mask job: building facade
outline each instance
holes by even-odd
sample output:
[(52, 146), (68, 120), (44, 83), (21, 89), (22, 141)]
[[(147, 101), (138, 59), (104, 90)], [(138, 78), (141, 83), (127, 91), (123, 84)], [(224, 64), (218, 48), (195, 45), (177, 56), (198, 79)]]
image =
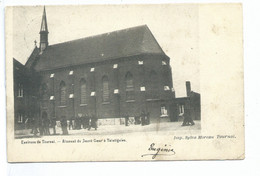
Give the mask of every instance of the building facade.
[[(18, 70), (14, 69), (14, 81), (15, 83), (14, 92), (19, 93), (20, 80), (23, 80), (23, 88), (26, 96), (31, 98), (22, 98), (15, 95), (15, 110), (16, 122), (22, 123), (19, 113), (23, 112), (23, 119), (34, 118), (40, 119), (44, 118), (60, 120), (61, 118), (71, 119), (84, 116), (95, 115), (99, 120), (121, 118), (125, 116), (135, 117), (140, 116), (141, 112), (149, 113), (151, 123), (163, 120), (170, 121), (174, 121), (178, 120), (178, 109), (175, 97), (172, 80), (172, 73), (170, 63), (170, 59), (164, 52), (147, 26), (145, 25), (112, 32), (57, 44), (49, 45), (48, 38), (49, 33), (47, 23), (45, 7), (44, 9), (40, 31), (40, 45), (38, 49), (37, 45), (24, 66), (16, 61), (13, 63), (22, 69)], [(24, 112), (25, 109), (31, 109), (30, 112)]]

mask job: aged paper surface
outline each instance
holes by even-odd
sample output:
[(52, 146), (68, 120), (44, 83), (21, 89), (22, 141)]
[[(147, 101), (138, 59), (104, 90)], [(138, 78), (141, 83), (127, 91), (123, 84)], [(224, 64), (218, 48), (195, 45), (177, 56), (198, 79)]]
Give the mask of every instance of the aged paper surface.
[(158, 5), (60, 6), (32, 7), (6, 7), (6, 79), (7, 101), (7, 141), (9, 162), (92, 161), (197, 160), (220, 159), (244, 159), (244, 118), (243, 95), (243, 47), (242, 24), (242, 4), (164, 4)]

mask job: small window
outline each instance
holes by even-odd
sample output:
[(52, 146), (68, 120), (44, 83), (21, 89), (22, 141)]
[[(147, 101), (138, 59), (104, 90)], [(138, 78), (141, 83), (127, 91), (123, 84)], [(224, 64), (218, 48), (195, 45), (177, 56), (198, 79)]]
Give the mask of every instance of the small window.
[(55, 100), (54, 96), (50, 96), (50, 100)]
[(170, 90), (169, 86), (164, 86), (164, 90), (167, 91), (165, 90)]
[(167, 65), (166, 61), (162, 61), (162, 65)]
[(23, 86), (23, 84), (18, 84), (18, 97), (23, 97), (24, 93)]
[(55, 75), (53, 72), (50, 76), (50, 78), (54, 78), (54, 74)]
[(72, 69), (69, 73), (69, 75), (73, 75), (74, 71)]
[(90, 71), (90, 72), (94, 72), (95, 70), (95, 68), (91, 68)]
[(96, 94), (96, 92), (91, 92), (91, 95), (89, 96), (95, 96)]
[(69, 97), (70, 99), (74, 98), (74, 94), (70, 94)]
[(163, 117), (164, 116), (168, 116), (168, 113), (166, 108), (165, 105), (162, 105), (161, 108), (161, 116)]
[(119, 89), (114, 89), (114, 94), (118, 94), (119, 93)]
[(143, 61), (138, 61), (138, 65), (143, 65)]
[(140, 91), (145, 91), (146, 90), (144, 86), (142, 87), (140, 87)]
[(184, 114), (184, 105), (179, 105), (179, 113), (180, 115)]
[(114, 64), (113, 66), (113, 70), (114, 69), (118, 68), (118, 64)]
[(18, 113), (18, 123), (23, 123), (23, 115), (20, 113)]

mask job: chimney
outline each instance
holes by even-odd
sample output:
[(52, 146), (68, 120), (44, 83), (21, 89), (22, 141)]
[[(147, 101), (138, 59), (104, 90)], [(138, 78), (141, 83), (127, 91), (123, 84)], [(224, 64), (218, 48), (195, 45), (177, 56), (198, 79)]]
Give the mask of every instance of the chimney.
[(186, 89), (187, 97), (189, 97), (191, 92), (191, 86), (190, 81), (186, 81)]

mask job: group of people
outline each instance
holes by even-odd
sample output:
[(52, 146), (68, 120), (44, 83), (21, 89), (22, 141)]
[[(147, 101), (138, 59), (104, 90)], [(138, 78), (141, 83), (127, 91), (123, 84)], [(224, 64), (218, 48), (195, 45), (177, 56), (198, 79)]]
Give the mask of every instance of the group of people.
[(98, 120), (96, 116), (94, 115), (88, 115), (84, 116), (84, 115), (80, 117), (79, 116), (75, 118), (71, 118), (69, 121), (69, 129), (75, 130), (86, 129), (90, 130), (91, 128), (95, 128), (93, 129), (97, 130), (97, 122)]
[(31, 133), (35, 136), (39, 133), (41, 136), (46, 135), (50, 135), (50, 127), (53, 128), (53, 134), (56, 134), (56, 119), (53, 119), (51, 120), (46, 117), (44, 118), (40, 118), (42, 119), (37, 120), (33, 118), (32, 117), (31, 123), (32, 129)]
[[(63, 135), (68, 135), (68, 127), (69, 125), (69, 130), (73, 130), (86, 129), (91, 130), (89, 129), (94, 128), (96, 131), (97, 129), (97, 120), (98, 120), (95, 115), (90, 115), (92, 116), (84, 116), (80, 117), (72, 118), (69, 120), (67, 120), (65, 116), (62, 116), (60, 120), (60, 125), (62, 132)], [(50, 119), (46, 117), (44, 117), (37, 119), (37, 120), (33, 118), (28, 122), (26, 122), (30, 125), (28, 127), (32, 129), (31, 133), (35, 135), (33, 136), (37, 136), (39, 132), (39, 134), (40, 136), (51, 135), (50, 132), (50, 128), (54, 129), (51, 131), (53, 131), (52, 135), (56, 135), (56, 131), (57, 119)]]
[[(137, 116), (133, 117), (135, 118), (135, 125), (139, 125), (141, 124), (142, 126), (149, 125), (150, 123), (150, 115), (149, 111), (148, 113), (144, 113), (146, 112), (143, 110), (140, 115), (141, 116)], [(125, 126), (129, 126), (129, 115), (127, 114), (124, 115), (125, 121)]]

